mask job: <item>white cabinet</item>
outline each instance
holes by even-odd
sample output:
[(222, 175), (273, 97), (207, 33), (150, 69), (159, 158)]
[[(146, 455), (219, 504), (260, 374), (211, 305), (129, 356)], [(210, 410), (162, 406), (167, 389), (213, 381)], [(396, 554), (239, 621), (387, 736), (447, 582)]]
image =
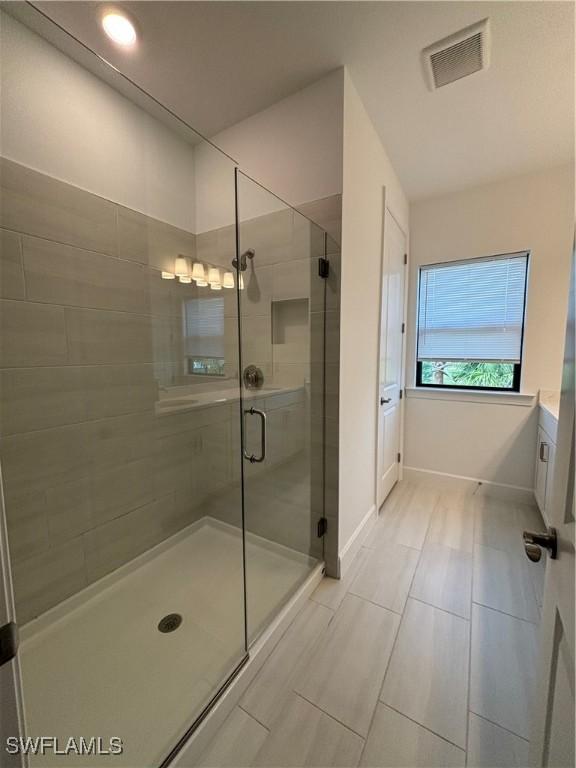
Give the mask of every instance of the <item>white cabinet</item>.
[(556, 446), (555, 442), (557, 423), (550, 418), (550, 414), (541, 410), (538, 431), (538, 437), (536, 455), (534, 490), (536, 501), (546, 524), (548, 525), (548, 516), (547, 512), (550, 506)]

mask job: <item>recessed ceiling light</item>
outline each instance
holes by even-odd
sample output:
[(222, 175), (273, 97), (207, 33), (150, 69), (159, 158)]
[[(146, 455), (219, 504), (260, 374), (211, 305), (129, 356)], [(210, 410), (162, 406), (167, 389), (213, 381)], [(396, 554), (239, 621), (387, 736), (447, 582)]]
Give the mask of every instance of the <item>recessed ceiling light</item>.
[(135, 44), (137, 37), (135, 26), (125, 15), (117, 11), (108, 11), (102, 18), (102, 26), (105, 32), (112, 41), (124, 47), (129, 47)]

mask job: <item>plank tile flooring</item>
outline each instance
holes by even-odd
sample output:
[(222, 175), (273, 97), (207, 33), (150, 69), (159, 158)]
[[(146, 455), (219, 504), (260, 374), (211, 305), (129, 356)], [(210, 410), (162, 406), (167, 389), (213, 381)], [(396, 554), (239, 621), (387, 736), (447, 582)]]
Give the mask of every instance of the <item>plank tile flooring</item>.
[(487, 495), (481, 487), (429, 480), (400, 482), (393, 491), (345, 577), (339, 581), (325, 578), (283, 636), (196, 766), (359, 766), (401, 768), (468, 766), (472, 768), (524, 768), (528, 763), (528, 743), (544, 569), (524, 559), (521, 537), (522, 528), (544, 527), (536, 508)]

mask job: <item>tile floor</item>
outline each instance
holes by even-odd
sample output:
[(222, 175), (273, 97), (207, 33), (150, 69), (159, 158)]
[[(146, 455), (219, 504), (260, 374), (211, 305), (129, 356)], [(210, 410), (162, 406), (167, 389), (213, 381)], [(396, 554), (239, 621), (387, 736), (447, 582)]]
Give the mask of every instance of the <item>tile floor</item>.
[(528, 562), (522, 550), (521, 529), (544, 526), (536, 508), (485, 495), (480, 487), (424, 480), (400, 482), (393, 491), (343, 581), (324, 579), (278, 644), (197, 764), (203, 766), (353, 766), (429, 768), (454, 766), (520, 768), (528, 765), (528, 741), (543, 569)]

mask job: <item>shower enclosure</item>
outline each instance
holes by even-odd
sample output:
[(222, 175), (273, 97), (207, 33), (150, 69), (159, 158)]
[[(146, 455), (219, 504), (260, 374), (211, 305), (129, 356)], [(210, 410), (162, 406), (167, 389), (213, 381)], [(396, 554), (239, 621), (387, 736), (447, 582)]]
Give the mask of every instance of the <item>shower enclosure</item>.
[[(31, 8), (14, 3), (10, 14), (2, 13), (2, 137), (0, 165), (0, 468), (15, 616), (20, 629), (19, 666), (27, 736), (54, 735), (62, 747), (70, 737), (121, 739), (124, 753), (114, 758), (116, 766), (165, 764), (247, 659), (252, 643), (323, 560), (324, 506), (324, 433), (325, 235), (321, 229), (242, 172), (237, 163)], [(61, 765), (62, 757), (49, 752), (29, 758), (32, 766)], [(66, 765), (95, 764), (94, 755), (67, 755)]]

